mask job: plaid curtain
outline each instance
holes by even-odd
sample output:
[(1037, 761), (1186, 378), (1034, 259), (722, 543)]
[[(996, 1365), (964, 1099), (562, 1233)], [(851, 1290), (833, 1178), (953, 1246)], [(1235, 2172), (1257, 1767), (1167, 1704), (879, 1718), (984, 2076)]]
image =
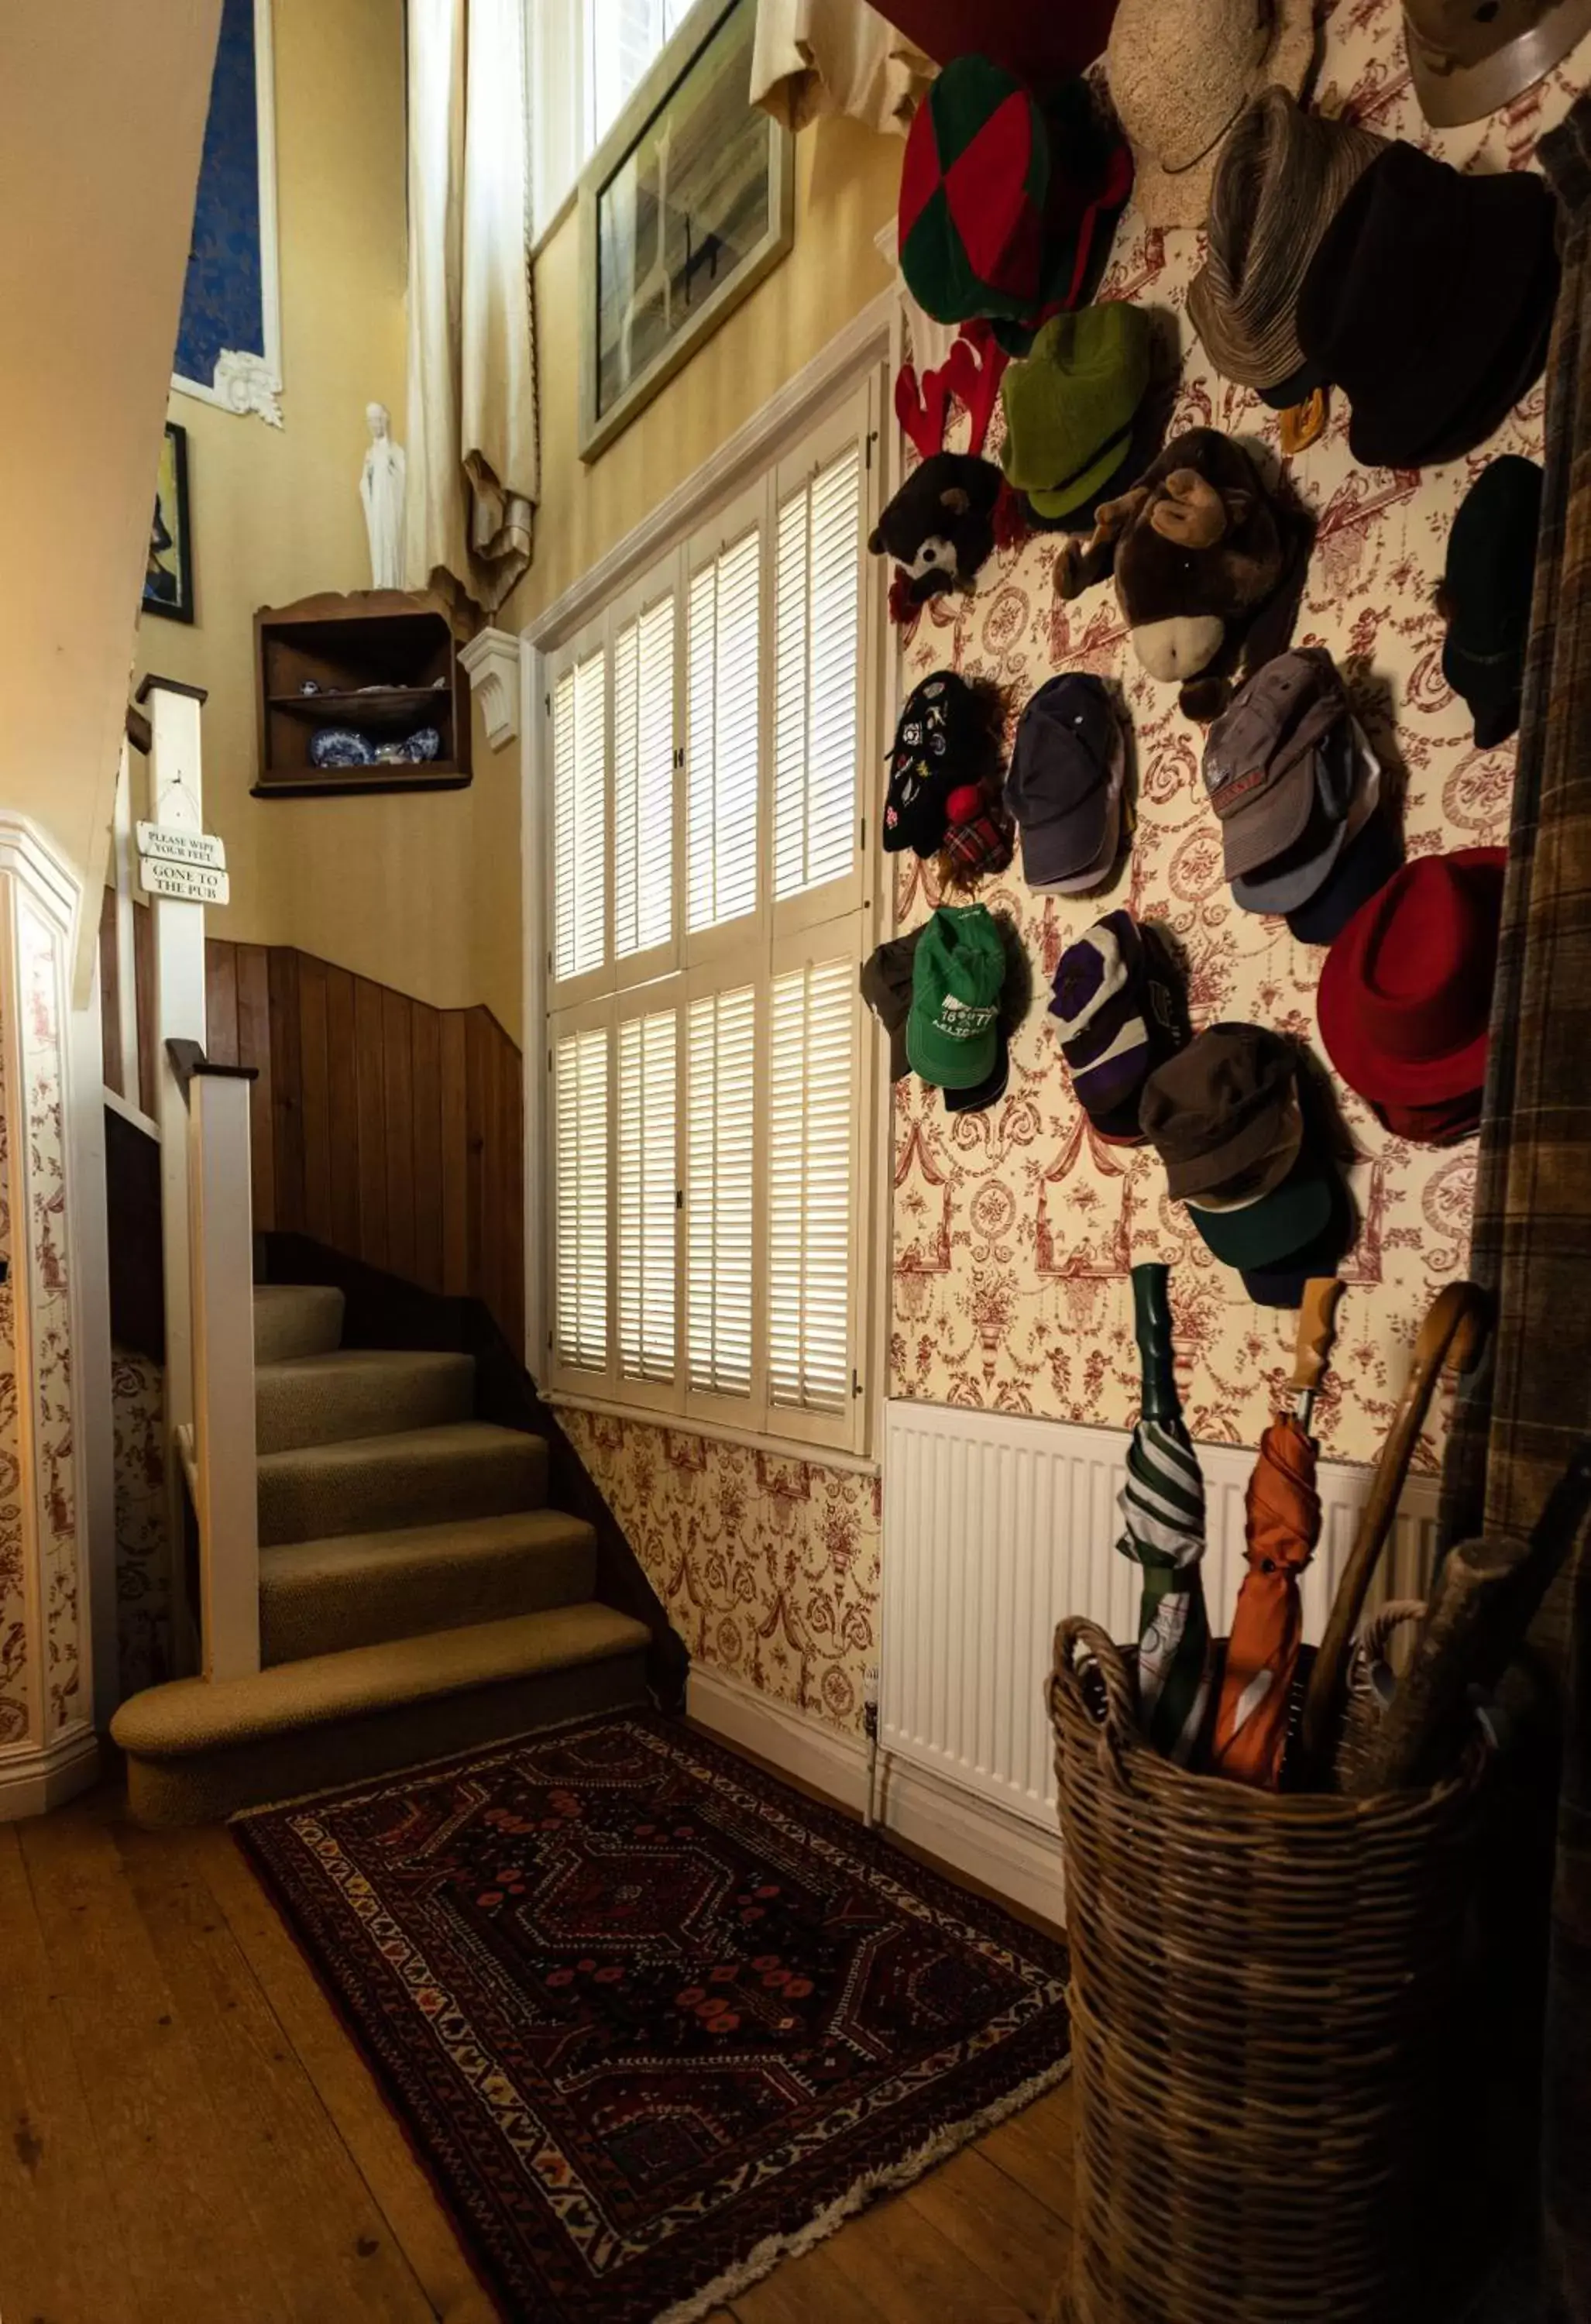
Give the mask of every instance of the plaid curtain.
[[(1480, 1533), (1521, 1545), (1591, 1418), (1591, 98), (1583, 97), (1560, 127), (1542, 140), (1538, 155), (1559, 198), (1564, 273), (1547, 374), (1545, 490), (1481, 1135), (1471, 1274), (1494, 1295), (1496, 1324), (1491, 1358), (1458, 1408), (1444, 1471), (1441, 1539), (1448, 1544)], [(1591, 1719), (1583, 1698), (1591, 1683), (1591, 1578), (1563, 1575), (1542, 1613), (1536, 1641), (1580, 1708), (1568, 1704), (1559, 1812), (1546, 2050), (1543, 2189), (1550, 2255), (1565, 2317), (1591, 2324)], [(1580, 1632), (1577, 1678), (1568, 1676), (1577, 1626)]]

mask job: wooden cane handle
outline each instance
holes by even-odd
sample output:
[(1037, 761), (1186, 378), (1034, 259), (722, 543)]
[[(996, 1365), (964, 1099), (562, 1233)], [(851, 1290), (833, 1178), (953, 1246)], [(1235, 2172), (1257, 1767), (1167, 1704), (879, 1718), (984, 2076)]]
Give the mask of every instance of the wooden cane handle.
[(1290, 1385), (1294, 1391), (1316, 1392), (1323, 1375), (1335, 1335), (1335, 1314), (1345, 1287), (1341, 1278), (1311, 1278), (1304, 1286), (1295, 1350), (1295, 1364)]
[(1482, 1294), (1475, 1285), (1462, 1281), (1445, 1286), (1429, 1310), (1417, 1337), (1411, 1370), (1379, 1460), (1352, 1549), (1338, 1582), (1323, 1640), (1311, 1672), (1301, 1727), (1300, 1744), (1306, 1780), (1320, 1781), (1330, 1762), (1342, 1707), (1352, 1642), (1382, 1548), (1393, 1525), (1403, 1484), (1439, 1375), (1443, 1369), (1469, 1370), (1479, 1358), (1487, 1328), (1487, 1309)]

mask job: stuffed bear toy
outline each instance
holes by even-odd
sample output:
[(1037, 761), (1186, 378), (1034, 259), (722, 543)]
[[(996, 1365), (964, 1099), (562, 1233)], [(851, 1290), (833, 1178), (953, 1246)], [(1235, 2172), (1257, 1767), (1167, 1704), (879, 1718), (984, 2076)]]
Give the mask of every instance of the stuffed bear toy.
[(1175, 438), (1128, 491), (1098, 508), (1095, 532), (1086, 543), (1068, 542), (1055, 565), (1055, 591), (1069, 599), (1109, 572), (1141, 665), (1154, 678), (1179, 683), (1183, 714), (1206, 723), (1226, 705), (1232, 669), (1240, 659), (1246, 676), (1287, 647), (1300, 588), (1307, 558), (1310, 528), (1302, 512), (1269, 493), (1256, 466), (1241, 446), (1218, 430), (1196, 428)]
[(970, 582), (994, 548), (993, 512), (1002, 482), (1001, 469), (979, 456), (940, 451), (924, 459), (887, 503), (868, 544), (872, 554), (890, 556), (906, 572), (908, 602), (918, 605), (936, 594)]

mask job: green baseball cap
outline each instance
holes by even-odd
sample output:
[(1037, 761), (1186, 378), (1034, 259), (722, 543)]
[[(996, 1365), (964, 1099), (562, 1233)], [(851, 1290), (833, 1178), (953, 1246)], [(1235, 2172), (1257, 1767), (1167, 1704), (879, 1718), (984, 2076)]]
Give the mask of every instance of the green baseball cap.
[(1007, 429), (1002, 456), (1006, 475), (1044, 518), (1060, 518), (1093, 498), (1123, 464), (1131, 449), (1134, 422), (1150, 378), (1152, 327), (1145, 309), (1123, 300), (1111, 300), (1054, 316), (1039, 329), (1026, 359), (1008, 364), (999, 387)]
[(961, 907), (940, 906), (923, 929), (914, 959), (912, 1002), (906, 1028), (907, 1056), (912, 1068), (927, 1082), (947, 1089), (970, 1089), (988, 1080), (995, 1071), (998, 1054), (998, 1011), (1007, 964), (999, 930), (985, 905), (975, 903)]

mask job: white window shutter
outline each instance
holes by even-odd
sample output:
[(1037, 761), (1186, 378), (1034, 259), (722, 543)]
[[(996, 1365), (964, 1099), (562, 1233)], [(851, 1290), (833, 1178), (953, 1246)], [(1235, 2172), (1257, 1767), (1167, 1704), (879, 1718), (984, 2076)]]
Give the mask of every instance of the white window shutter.
[(856, 825), (862, 484), (860, 448), (855, 443), (781, 504), (778, 516), (775, 586), (775, 655), (774, 894), (780, 900), (841, 877), (852, 868)]
[(841, 1415), (848, 1406), (851, 1387), (851, 1182), (854, 1132), (855, 966), (846, 958), (805, 966), (774, 979), (771, 989), (769, 1049), (769, 1165), (768, 1393), (770, 1404)]
[(667, 944), (672, 932), (673, 890), (674, 670), (674, 600), (670, 595), (621, 630), (614, 642), (614, 952), (623, 958)]
[(555, 1048), (554, 1093), (556, 1176), (554, 1242), (556, 1353), (563, 1366), (602, 1372), (608, 1362), (608, 1031), (598, 1027), (564, 1036)]
[(621, 1375), (632, 1380), (667, 1384), (675, 1378), (676, 1277), (676, 1011), (670, 1010), (623, 1021), (619, 1033), (617, 1169), (618, 1332)]
[(687, 706), (687, 924), (693, 933), (752, 913), (758, 901), (758, 807), (759, 739), (759, 627), (760, 531), (755, 529), (700, 569), (690, 585)]
[(602, 967), (606, 957), (605, 709), (605, 654), (600, 649), (562, 673), (553, 688), (554, 974), (563, 981)]
[(690, 1387), (693, 1390), (748, 1397), (751, 1388), (753, 1337), (755, 1049), (755, 993), (751, 987), (704, 996), (691, 1004), (688, 1014), (687, 1096), (686, 1294)]

